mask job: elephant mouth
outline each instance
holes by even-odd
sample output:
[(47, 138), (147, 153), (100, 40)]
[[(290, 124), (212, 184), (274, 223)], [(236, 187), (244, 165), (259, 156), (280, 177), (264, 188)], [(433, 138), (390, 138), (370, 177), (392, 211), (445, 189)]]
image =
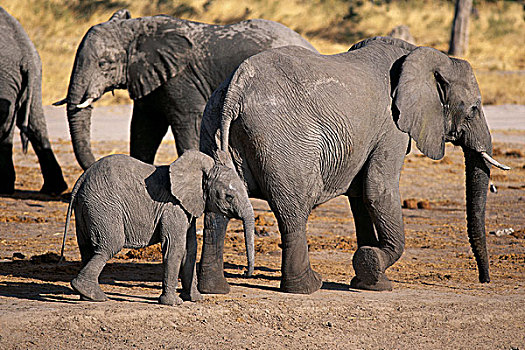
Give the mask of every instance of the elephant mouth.
[[(503, 170), (509, 170), (512, 169), (508, 166), (499, 162), (493, 158), (483, 149), (479, 150), (475, 150), (484, 160), (488, 164), (486, 165), (491, 165)], [(464, 136), (463, 129), (459, 131), (455, 131), (449, 134), (446, 134), (444, 138), (446, 142), (450, 142), (456, 146), (461, 146), (465, 144), (463, 136)]]

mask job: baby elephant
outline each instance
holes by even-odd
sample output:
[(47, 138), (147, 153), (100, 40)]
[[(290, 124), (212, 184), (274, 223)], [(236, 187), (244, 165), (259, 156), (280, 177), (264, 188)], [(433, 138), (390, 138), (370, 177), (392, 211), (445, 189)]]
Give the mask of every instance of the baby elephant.
[[(184, 300), (196, 301), (202, 298), (196, 287), (195, 263), (197, 246), (195, 221), (205, 210), (243, 220), (248, 262), (247, 276), (254, 272), (254, 214), (245, 187), (234, 169), (230, 158), (223, 152), (217, 154), (216, 160), (198, 151), (189, 150), (169, 166), (154, 166), (124, 155), (112, 155), (101, 159), (88, 168), (75, 184), (67, 214), (62, 252), (73, 207), (75, 211), (77, 240), (80, 251), (83, 267), (76, 278), (72, 280), (71, 286), (84, 300), (103, 301), (108, 300), (98, 283), (99, 276), (107, 261), (123, 248), (140, 248), (160, 242), (163, 256), (163, 290), (158, 302), (167, 305), (180, 304)], [(180, 271), (183, 291), (180, 298), (175, 294)]]

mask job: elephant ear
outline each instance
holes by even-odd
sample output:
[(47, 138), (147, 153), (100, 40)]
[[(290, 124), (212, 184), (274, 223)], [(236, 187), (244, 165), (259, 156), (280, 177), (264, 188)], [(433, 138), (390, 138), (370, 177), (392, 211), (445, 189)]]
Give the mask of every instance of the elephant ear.
[(397, 125), (400, 130), (407, 133), (414, 139), (419, 150), (432, 159), (437, 160), (444, 156), (445, 148), (445, 109), (448, 105), (449, 87), (445, 72), (450, 70), (451, 62), (448, 56), (434, 49), (426, 47), (419, 47), (407, 55), (401, 66), (398, 85), (394, 91), (393, 101), (399, 113)]
[(188, 150), (169, 166), (170, 188), (172, 194), (180, 203), (185, 210), (193, 216), (197, 217), (201, 216), (205, 208), (205, 201), (203, 187), (203, 176), (213, 167), (214, 163), (212, 158), (196, 150)]
[(118, 20), (131, 19), (131, 15), (129, 10), (127, 9), (122, 9), (117, 11), (110, 17), (109, 21), (115, 20)]
[(129, 52), (127, 78), (129, 94), (132, 99), (139, 99), (148, 94), (185, 69), (190, 59), (191, 51), (193, 45), (191, 41), (175, 28), (173, 23), (163, 18), (157, 18), (162, 16), (143, 18), (144, 33), (138, 36), (131, 45)]

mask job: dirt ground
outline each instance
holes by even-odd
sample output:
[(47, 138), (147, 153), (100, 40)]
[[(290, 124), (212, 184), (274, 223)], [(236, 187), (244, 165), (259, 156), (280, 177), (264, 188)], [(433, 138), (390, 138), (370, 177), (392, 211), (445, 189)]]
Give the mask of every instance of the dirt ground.
[[(355, 231), (347, 200), (339, 196), (314, 210), (309, 219), (308, 234), (311, 264), (324, 278), (323, 288), (310, 296), (279, 293), (280, 241), (275, 219), (264, 201), (253, 200), (259, 235), (256, 239), (256, 269), (254, 278), (243, 278), (245, 262), (242, 223), (230, 221), (225, 247), (225, 268), (232, 290), (229, 295), (206, 295), (204, 301), (170, 308), (156, 304), (162, 284), (159, 246), (139, 251), (123, 251), (108, 263), (101, 277), (101, 285), (111, 300), (104, 303), (81, 302), (68, 285), (81, 266), (74, 233), (67, 238), (66, 261), (57, 265), (54, 253), (59, 254), (69, 195), (54, 198), (37, 194), (42, 182), (37, 161), (32, 151), (23, 156), (19, 144), (15, 150), (17, 190), (13, 196), (0, 196), (0, 349), (276, 349), (408, 349), (423, 348), (456, 349), (525, 349), (525, 106), (492, 107), (488, 124), (499, 126), (493, 133), (496, 159), (512, 167), (510, 172), (494, 169), (491, 176), (499, 192), (489, 194), (486, 216), (488, 250), (490, 255), (491, 284), (478, 284), (476, 267), (466, 233), (463, 156), (460, 149), (448, 145), (444, 160), (433, 161), (413, 151), (406, 159), (401, 181), (402, 198), (415, 207), (403, 209), (406, 237), (406, 251), (400, 260), (386, 272), (395, 285), (393, 292), (366, 292), (348, 289), (354, 273), (350, 263), (356, 247)], [(95, 109), (93, 145), (97, 156), (113, 153), (127, 153), (128, 107)], [(71, 189), (81, 171), (74, 158), (62, 112), (46, 108), (54, 149)], [(173, 141), (168, 139), (162, 145), (157, 164), (168, 163), (174, 159)], [(499, 231), (509, 228), (515, 231), (509, 234)], [(202, 217), (197, 228), (202, 231)]]

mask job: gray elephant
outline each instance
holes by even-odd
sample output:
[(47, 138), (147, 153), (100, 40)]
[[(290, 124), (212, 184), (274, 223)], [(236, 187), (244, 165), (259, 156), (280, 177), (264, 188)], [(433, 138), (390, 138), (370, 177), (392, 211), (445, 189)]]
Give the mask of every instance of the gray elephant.
[(13, 161), (13, 141), (15, 125), (20, 129), (23, 150), (26, 154), (29, 140), (39, 160), (44, 182), (40, 192), (54, 195), (59, 194), (68, 189), (63, 177), (61, 169), (52, 150), (48, 137), (47, 128), (42, 106), (42, 99), (41, 82), (42, 76), (41, 61), (36, 49), (19, 22), (8, 13), (0, 6), (0, 27), (2, 35), (0, 37), (0, 176), (0, 194), (13, 194), (15, 186), (15, 171)]
[[(471, 67), (466, 61), (451, 58), (432, 48), (415, 46), (398, 39), (377, 37), (357, 44), (345, 53), (327, 56), (292, 46), (270, 50), (245, 60), (228, 80), (212, 95), (205, 109), (202, 125), (200, 149), (210, 155), (219, 150), (230, 152), (250, 196), (267, 200), (277, 219), (283, 245), (281, 291), (296, 293), (312, 293), (322, 286), (321, 276), (310, 268), (305, 230), (308, 217), (313, 208), (339, 195), (348, 196), (355, 223), (358, 247), (353, 257), (355, 274), (350, 287), (371, 290), (390, 290), (392, 286), (384, 271), (402, 256), (404, 248), (404, 233), (399, 188), (400, 174), (410, 138), (424, 154), (433, 159), (441, 159), (444, 154), (446, 141), (461, 146), (465, 154), (468, 236), (478, 265), (480, 282), (489, 282), (489, 269), (485, 238), (485, 205), (491, 164), (506, 168), (491, 158), (492, 149), (491, 138), (481, 106), (481, 95)], [(220, 215), (207, 213), (205, 220), (204, 241), (198, 290), (208, 293), (226, 293), (230, 289), (223, 276), (223, 242), (226, 219)]]
[(200, 123), (206, 102), (212, 93), (244, 59), (265, 49), (293, 44), (315, 50), (310, 44), (297, 33), (279, 23), (257, 19), (224, 26), (192, 22), (163, 15), (131, 19), (128, 10), (120, 10), (107, 22), (92, 27), (87, 33), (79, 46), (70, 80), (67, 97), (55, 105), (67, 103), (67, 115), (76, 158), (84, 170), (94, 162), (90, 141), (91, 104), (106, 92), (116, 89), (127, 89), (134, 102), (130, 136), (130, 155), (147, 163), (153, 163), (156, 151), (170, 126), (175, 138), (178, 155), (189, 149), (198, 149)]
[(216, 161), (196, 150), (189, 150), (169, 166), (154, 166), (124, 155), (113, 155), (102, 158), (91, 166), (79, 179), (74, 187), (67, 215), (62, 248), (63, 253), (72, 209), (75, 209), (77, 242), (80, 250), (83, 267), (71, 284), (84, 300), (103, 301), (108, 299), (98, 284), (98, 278), (107, 261), (123, 248), (140, 248), (161, 242), (164, 270), (163, 279), (163, 290), (159, 302), (167, 305), (178, 304), (183, 301), (176, 295), (177, 280), (180, 271), (183, 291), (181, 297), (186, 300), (196, 301), (202, 298), (196, 287), (195, 262), (197, 249), (195, 221), (205, 210), (243, 220), (248, 262), (247, 275), (252, 275), (254, 267), (254, 216), (251, 204), (244, 186), (225, 153), (219, 154)]

